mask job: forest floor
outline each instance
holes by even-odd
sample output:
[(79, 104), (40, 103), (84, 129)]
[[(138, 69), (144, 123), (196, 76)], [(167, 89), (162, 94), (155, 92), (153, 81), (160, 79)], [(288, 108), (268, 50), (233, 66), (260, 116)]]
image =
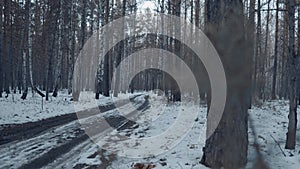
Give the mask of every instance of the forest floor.
[[(99, 101), (95, 101), (92, 94), (87, 92), (81, 94), (80, 101), (75, 105), (70, 100), (71, 96), (63, 92), (58, 98), (51, 97), (41, 108), (41, 98), (36, 95), (32, 97), (30, 93), (27, 100), (20, 100), (20, 95), (16, 94), (7, 98), (0, 98), (0, 168), (96, 168), (129, 169), (134, 164), (156, 164), (155, 168), (188, 169), (193, 168), (206, 169), (199, 162), (202, 155), (202, 148), (205, 142), (206, 122), (206, 106), (202, 105), (199, 109), (193, 102), (181, 103), (168, 103), (165, 98), (151, 93), (130, 94), (131, 101), (126, 100), (127, 94), (114, 99), (118, 104), (117, 108), (112, 105), (112, 99), (101, 97)], [(259, 106), (255, 106), (248, 112), (254, 124), (260, 149), (265, 161), (271, 169), (283, 168), (292, 169), (298, 169), (300, 165), (300, 127), (298, 123), (296, 150), (284, 150), (288, 120), (288, 102), (280, 100), (267, 102)], [(108, 140), (120, 136), (127, 136), (132, 139), (139, 138), (146, 138), (156, 136), (159, 141), (160, 134), (168, 131), (179, 117), (179, 111), (191, 112), (199, 110), (192, 127), (176, 146), (169, 149), (164, 149), (162, 153), (145, 158), (131, 158), (124, 156), (117, 156), (106, 147), (118, 147), (113, 142), (111, 145), (95, 144), (83, 130), (95, 127), (95, 124), (102, 124), (102, 117), (116, 129), (106, 126), (101, 126), (101, 132), (94, 133), (95, 138), (101, 138), (101, 140)], [(249, 140), (248, 163), (247, 168), (251, 169), (256, 160), (256, 153), (253, 146), (254, 139), (252, 129), (249, 128)], [(85, 117), (78, 122), (75, 112), (79, 112)], [(126, 119), (119, 115), (129, 115), (133, 121)], [(144, 95), (150, 95), (149, 100)], [(146, 151), (139, 154), (147, 154)], [(300, 113), (298, 113), (298, 120), (300, 117)]]

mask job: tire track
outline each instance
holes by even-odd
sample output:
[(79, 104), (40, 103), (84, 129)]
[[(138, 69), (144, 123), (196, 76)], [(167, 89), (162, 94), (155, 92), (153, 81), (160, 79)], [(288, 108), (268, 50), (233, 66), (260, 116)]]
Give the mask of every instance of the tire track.
[[(78, 128), (80, 131), (78, 136), (67, 142), (57, 147), (53, 148), (39, 157), (34, 159), (28, 163), (21, 166), (20, 168), (23, 169), (41, 168), (51, 163), (61, 156), (68, 153), (75, 147), (88, 140), (90, 138), (89, 137), (82, 129)], [(118, 116), (107, 117), (103, 120), (106, 120), (110, 127), (112, 127), (118, 130), (119, 131), (123, 130), (128, 129), (135, 126), (137, 124), (133, 121), (129, 120), (121, 115), (116, 115)], [(138, 111), (142, 111), (149, 108), (149, 101), (146, 99), (137, 109), (133, 111), (128, 114), (129, 116), (132, 115), (136, 114)], [(108, 126), (105, 126), (106, 123), (100, 123), (100, 124), (104, 124), (103, 125), (100, 131), (98, 130), (92, 130), (96, 132), (92, 133), (94, 136), (99, 134), (103, 131), (105, 131), (103, 129)], [(98, 125), (100, 121), (95, 121), (92, 123), (97, 123)], [(90, 127), (94, 127), (96, 125), (90, 124)], [(134, 98), (130, 100), (133, 101)]]
[[(24, 140), (29, 139), (42, 133), (52, 128), (63, 125), (79, 119), (78, 118), (76, 112), (75, 113), (67, 114), (50, 118), (35, 122), (30, 122), (22, 124), (4, 125), (0, 126), (2, 128), (0, 131), (0, 145), (6, 144), (15, 141), (20, 140)], [(88, 117), (96, 115), (99, 113), (99, 110), (103, 113), (117, 108), (116, 107), (115, 104), (110, 104), (108, 105), (100, 106), (86, 110), (81, 111), (77, 112), (80, 113), (84, 116)], [(126, 100), (122, 100), (117, 102), (118, 106), (122, 106), (130, 103)], [(140, 95), (136, 95), (130, 98), (130, 102), (134, 102), (132, 101), (137, 97), (142, 96)]]

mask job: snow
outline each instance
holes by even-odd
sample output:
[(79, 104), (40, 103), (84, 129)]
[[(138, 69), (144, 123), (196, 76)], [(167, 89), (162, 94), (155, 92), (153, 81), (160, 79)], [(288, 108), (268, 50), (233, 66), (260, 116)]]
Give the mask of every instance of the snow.
[[(249, 112), (249, 114), (253, 121), (257, 135), (257, 139), (260, 146), (260, 150), (263, 157), (269, 168), (276, 169), (281, 168), (294, 169), (298, 169), (300, 165), (300, 139), (299, 130), (300, 124), (298, 123), (296, 150), (284, 150), (288, 121), (288, 117), (287, 117), (289, 108), (288, 101), (278, 100), (280, 101), (270, 101), (265, 103), (259, 107), (254, 106)], [(152, 163), (156, 164), (157, 168), (172, 168), (181, 168), (188, 169), (193, 168), (202, 169), (207, 168), (198, 163), (200, 162), (202, 155), (202, 148), (205, 142), (206, 120), (206, 108), (202, 107), (199, 112), (198, 119), (194, 126), (186, 136), (176, 147), (156, 156), (145, 158), (131, 158), (119, 156), (112, 164), (110, 167), (111, 169), (124, 168), (129, 168), (134, 163), (141, 163), (148, 164)], [(138, 121), (142, 123), (139, 128), (126, 132), (134, 135), (131, 137), (143, 138), (157, 135), (165, 131), (169, 128), (176, 118), (177, 114), (171, 113), (180, 106), (177, 103), (172, 105), (168, 105), (165, 109), (164, 114), (160, 114), (152, 115), (147, 114), (138, 120)], [(254, 149), (253, 144), (254, 137), (251, 129), (249, 127), (249, 145), (247, 169), (252, 169), (254, 163), (255, 163), (257, 155)], [(161, 108), (159, 108), (163, 101), (156, 98), (151, 97), (152, 101), (158, 99), (153, 101), (150, 109), (154, 109), (158, 112), (163, 112)], [(190, 110), (197, 105), (190, 103), (186, 103), (184, 109)], [(279, 143), (284, 152), (287, 156), (285, 158), (272, 136)], [(150, 119), (154, 119), (151, 124), (146, 122)], [(298, 120), (300, 117), (299, 112), (298, 114)], [(161, 164), (167, 164), (164, 166)]]
[[(300, 163), (300, 124), (298, 123), (297, 131), (296, 148), (295, 150), (286, 150), (285, 147), (286, 134), (288, 125), (288, 118), (289, 106), (288, 101), (281, 100), (277, 101), (270, 101), (265, 103), (260, 107), (253, 107), (253, 109), (249, 111), (250, 116), (253, 120), (253, 124), (255, 128), (257, 135), (257, 139), (260, 146), (260, 150), (266, 162), (270, 168), (275, 169), (280, 168), (295, 169), (299, 169)], [(253, 137), (251, 129), (249, 129), (249, 157), (249, 161), (253, 161), (255, 154), (253, 146)], [(284, 152), (287, 156), (285, 157), (278, 146), (275, 142), (274, 139), (279, 142), (280, 146)], [(300, 110), (298, 106), (298, 120), (300, 117)], [(249, 162), (248, 167), (252, 166), (252, 162)]]
[[(148, 93), (149, 97), (150, 108), (144, 111), (139, 111), (137, 115), (126, 117), (137, 122), (140, 126), (129, 129), (120, 132), (111, 128), (108, 132), (102, 133), (98, 136), (99, 140), (98, 145), (94, 144), (91, 140), (86, 141), (73, 148), (71, 152), (60, 157), (54, 162), (44, 168), (51, 168), (55, 167), (64, 168), (71, 168), (83, 164), (88, 166), (99, 165), (103, 163), (103, 157), (112, 162), (108, 168), (112, 169), (127, 168), (131, 168), (133, 163), (143, 163), (147, 164), (154, 163), (158, 169), (178, 168), (181, 169), (205, 169), (207, 168), (199, 163), (202, 156), (202, 147), (204, 147), (206, 131), (206, 115), (207, 109), (204, 104), (199, 108), (194, 102), (174, 103), (169, 103), (165, 97), (159, 96), (153, 93)], [(252, 119), (258, 142), (260, 147), (260, 151), (266, 163), (273, 169), (285, 168), (290, 169), (298, 169), (300, 165), (300, 125), (298, 122), (297, 137), (297, 144), (295, 150), (284, 150), (288, 121), (288, 114), (289, 108), (288, 101), (280, 100), (275, 101), (268, 101), (259, 106), (254, 106), (249, 112), (249, 117)], [(80, 101), (75, 104), (70, 101), (71, 96), (64, 90), (57, 98), (51, 97), (49, 101), (44, 101), (44, 109), (41, 111), (41, 99), (38, 95), (33, 96), (29, 94), (27, 100), (21, 100), (19, 94), (11, 95), (7, 98), (0, 98), (0, 124), (21, 123), (33, 121), (74, 112), (76, 106), (76, 110), (92, 108), (96, 105), (106, 105), (119, 100), (127, 99), (133, 94), (119, 94), (119, 97), (110, 99), (102, 96), (98, 102), (93, 98), (94, 94), (90, 92), (82, 92), (80, 96)], [(24, 161), (35, 158), (49, 150), (62, 144), (61, 140), (71, 139), (75, 136), (78, 123), (74, 121), (66, 125), (54, 128), (49, 132), (33, 138), (4, 146), (0, 146), (1, 161), (4, 161), (3, 166), (20, 167), (18, 163), (11, 164), (15, 161)], [(168, 131), (178, 119), (181, 112), (191, 112), (196, 110), (198, 113), (190, 130), (181, 138), (176, 146), (166, 149), (160, 146), (162, 134)], [(116, 141), (125, 136), (131, 139), (136, 140), (147, 138), (157, 138), (157, 142), (152, 145), (155, 149), (161, 149), (161, 152), (151, 156), (148, 151), (144, 150), (129, 144), (124, 146)], [(118, 107), (118, 112), (113, 110), (103, 113), (103, 116), (115, 116), (119, 113), (126, 115), (139, 105), (145, 101), (145, 93), (139, 93), (143, 94), (135, 99), (138, 105), (133, 105), (129, 104)], [(257, 156), (253, 146), (254, 140), (252, 128), (249, 128), (249, 145), (247, 169), (251, 169), (256, 160)], [(140, 150), (139, 154), (146, 154), (141, 158), (126, 156), (120, 152), (126, 150), (131, 151), (131, 149)], [(119, 152), (118, 156), (112, 159), (108, 158), (112, 152)], [(91, 117), (82, 120), (89, 124), (95, 118)], [(284, 156), (276, 142), (279, 143), (286, 156)], [(104, 146), (108, 151), (99, 153)], [(300, 110), (298, 107), (298, 119), (300, 119)], [(97, 151), (98, 153), (91, 158)]]
[(113, 102), (124, 99), (128, 99), (133, 94), (121, 94), (116, 98), (108, 98), (101, 96), (99, 100), (95, 100), (93, 92), (81, 92), (79, 100), (78, 102), (69, 101), (72, 97), (66, 90), (59, 92), (58, 98), (52, 97), (51, 92), (49, 95), (49, 101), (43, 100), (43, 110), (42, 107), (42, 99), (39, 95), (35, 94), (29, 93), (26, 100), (22, 100), (20, 94), (11, 94), (6, 98), (0, 98), (0, 125), (7, 124), (18, 124), (22, 123), (38, 121), (44, 119), (56, 116), (72, 113), (76, 111), (86, 110), (87, 109), (92, 108), (98, 105), (106, 105)]
[[(131, 158), (120, 156), (115, 160), (109, 168), (131, 168), (132, 162), (138, 162), (147, 164), (154, 163), (159, 168), (193, 168), (206, 169), (206, 167), (202, 166), (199, 162), (202, 155), (202, 148), (205, 142), (206, 121), (205, 117), (207, 111), (206, 107), (201, 107), (197, 117), (195, 119), (194, 124), (187, 134), (178, 142), (180, 143), (173, 148), (164, 150), (160, 153), (156, 155), (150, 156), (145, 148), (140, 150), (139, 154), (146, 154), (147, 156), (140, 158)], [(153, 137), (157, 139), (157, 143), (153, 143), (153, 149), (159, 148), (160, 139), (163, 139), (161, 134), (169, 130), (169, 128), (174, 127), (173, 124), (179, 116), (179, 111), (185, 111), (189, 112), (198, 110), (196, 105), (193, 103), (185, 103), (181, 104), (177, 103), (167, 103), (165, 98), (151, 94), (149, 100), (151, 105), (150, 109), (143, 112), (135, 119), (139, 124), (139, 128), (125, 131), (117, 134), (124, 135), (130, 134), (130, 138), (146, 138)], [(128, 145), (127, 149), (117, 149), (118, 145), (111, 142), (109, 142), (111, 147), (107, 148), (113, 148), (113, 150), (125, 151), (129, 152), (137, 147)], [(117, 132), (115, 130), (112, 134), (104, 139), (112, 139), (116, 138)]]

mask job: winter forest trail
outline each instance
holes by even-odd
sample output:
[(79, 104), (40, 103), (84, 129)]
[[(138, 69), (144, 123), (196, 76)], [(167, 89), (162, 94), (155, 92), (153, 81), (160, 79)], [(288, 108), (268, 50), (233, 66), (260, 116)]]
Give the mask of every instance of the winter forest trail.
[[(92, 128), (97, 124), (102, 124), (101, 129), (94, 133), (97, 137), (101, 137), (102, 134), (113, 129), (124, 130), (133, 127), (135, 123), (118, 114), (118, 109), (122, 109), (130, 110), (129, 115), (134, 115), (140, 110), (148, 109), (149, 107), (148, 101), (138, 102), (134, 99), (142, 95), (136, 95), (130, 99), (130, 102), (122, 100), (118, 101), (118, 108), (113, 103), (105, 106), (99, 106), (99, 108), (93, 108), (80, 112), (85, 118), (78, 121), (76, 113), (55, 117), (35, 122), (14, 125), (12, 126), (5, 126), (1, 129), (0, 162), (0, 168), (38, 168), (47, 167), (48, 164), (54, 163), (55, 168), (61, 164), (67, 165), (66, 160), (73, 156), (72, 159), (74, 159), (78, 156), (77, 151), (88, 150), (89, 147), (95, 146), (84, 131), (82, 125), (83, 123)], [(129, 109), (132, 103), (138, 109)], [(94, 147), (92, 151), (105, 152)], [(105, 165), (105, 159), (97, 165)], [(90, 152), (89, 156), (93, 157), (96, 152)], [(107, 115), (103, 115), (104, 118), (97, 118), (102, 116), (102, 114), (109, 114)], [(71, 168), (76, 167), (71, 164)], [(101, 114), (98, 113), (100, 108)], [(76, 166), (80, 168), (83, 166)]]
[[(31, 138), (35, 136), (48, 129), (69, 123), (78, 119), (77, 115), (74, 111), (74, 113), (57, 116), (45, 119), (35, 122), (31, 122), (20, 124), (16, 124), (0, 125), (0, 145), (8, 143), (17, 140), (22, 140)], [(114, 104), (109, 104), (107, 105), (102, 105), (97, 107), (91, 108), (87, 110), (83, 110), (76, 113), (82, 114), (80, 115), (82, 116), (92, 116), (96, 115), (100, 112), (104, 112), (112, 110), (116, 108)], [(123, 105), (129, 104), (128, 100), (121, 100), (116, 103), (120, 106), (125, 106)], [(141, 95), (137, 95), (129, 99), (132, 101), (137, 97)]]

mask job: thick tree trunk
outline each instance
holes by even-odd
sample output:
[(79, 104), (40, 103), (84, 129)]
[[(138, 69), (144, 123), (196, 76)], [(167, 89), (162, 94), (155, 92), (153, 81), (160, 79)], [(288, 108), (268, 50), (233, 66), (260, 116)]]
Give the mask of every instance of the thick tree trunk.
[(223, 116), (216, 130), (207, 140), (203, 150), (204, 154), (201, 162), (205, 165), (214, 168), (237, 169), (244, 168), (247, 162), (248, 132), (248, 118), (247, 113), (248, 107), (247, 102), (247, 94), (248, 84), (246, 83), (249, 77), (248, 63), (245, 62), (245, 41), (243, 20), (244, 20), (242, 0), (234, 0), (232, 1), (210, 1), (207, 11), (209, 15), (207, 19), (208, 23), (207, 28), (208, 36), (216, 48), (224, 65), (227, 81), (227, 99)]
[(297, 118), (297, 109), (296, 92), (297, 84), (296, 86), (297, 80), (297, 73), (296, 64), (297, 60), (296, 59), (297, 57), (295, 53), (295, 0), (288, 0), (286, 1), (287, 5), (288, 17), (289, 32), (289, 36), (288, 57), (288, 66), (289, 88), (289, 107), (290, 105), (289, 112), (289, 122), (287, 136), (285, 148), (288, 149), (295, 149), (296, 141)]

